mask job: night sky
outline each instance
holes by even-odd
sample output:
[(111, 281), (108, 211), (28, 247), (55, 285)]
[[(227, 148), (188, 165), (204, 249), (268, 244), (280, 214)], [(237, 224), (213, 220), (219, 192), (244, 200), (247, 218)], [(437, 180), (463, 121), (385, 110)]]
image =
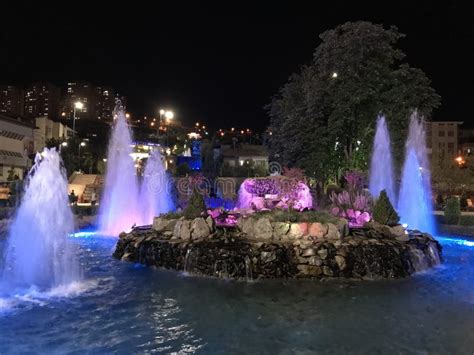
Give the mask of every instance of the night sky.
[(309, 1), (267, 2), (221, 1), (220, 5), (198, 1), (150, 2), (139, 7), (128, 1), (121, 7), (118, 1), (99, 8), (99, 2), (62, 2), (62, 6), (48, 6), (44, 0), (35, 4), (10, 1), (2, 6), (0, 53), (0, 80), (4, 83), (25, 84), (32, 81), (49, 81), (63, 86), (68, 81), (89, 81), (99, 85), (111, 85), (128, 98), (128, 109), (135, 115), (151, 114), (161, 107), (173, 109), (177, 114), (176, 118), (188, 123), (202, 121), (215, 128), (236, 126), (263, 129), (268, 123), (268, 117), (263, 107), (285, 82), (291, 73), (297, 71), (301, 65), (311, 61), (313, 51), (319, 43), (318, 34), (347, 21), (365, 20), (396, 26), (408, 36), (400, 42), (408, 63), (425, 71), (443, 100), (442, 107), (434, 113), (434, 119), (473, 121), (469, 103), (473, 98), (473, 6), (463, 2), (445, 1), (443, 6), (431, 4), (435, 1), (412, 1), (403, 6), (400, 2), (378, 1), (377, 5), (363, 6), (359, 0), (350, 6), (336, 1)]

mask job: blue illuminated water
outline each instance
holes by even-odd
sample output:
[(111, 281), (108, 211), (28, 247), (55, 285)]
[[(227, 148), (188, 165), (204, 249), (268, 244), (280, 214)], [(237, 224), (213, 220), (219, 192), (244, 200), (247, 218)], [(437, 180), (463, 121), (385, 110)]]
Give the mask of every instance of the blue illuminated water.
[(97, 237), (89, 234), (79, 234), (80, 238), (71, 238), (80, 251), (79, 258), (85, 273), (83, 282), (76, 286), (76, 296), (60, 297), (61, 292), (50, 294), (33, 294), (16, 298), (0, 297), (0, 353), (143, 353), (155, 351), (173, 352), (198, 350), (207, 353), (273, 353), (278, 352), (378, 353), (471, 353), (474, 347), (474, 242), (455, 238), (440, 240), (444, 249), (445, 263), (440, 267), (404, 280), (384, 281), (271, 281), (247, 283), (185, 276), (174, 272), (156, 270), (114, 260), (111, 255), (116, 240)]
[(376, 132), (374, 139), (373, 150), (371, 159), (369, 185), (370, 193), (377, 199), (382, 190), (385, 190), (393, 206), (397, 206), (397, 201), (395, 189), (395, 183), (390, 138), (385, 117), (381, 116), (377, 119)]
[(398, 212), (400, 216), (400, 221), (412, 229), (417, 229), (432, 234), (436, 234), (436, 229), (433, 211), (431, 180), (431, 176), (426, 144), (426, 135), (424, 125), (424, 119), (419, 117), (415, 111), (410, 119), (409, 132), (406, 144), (406, 154), (401, 179), (401, 183), (398, 201)]

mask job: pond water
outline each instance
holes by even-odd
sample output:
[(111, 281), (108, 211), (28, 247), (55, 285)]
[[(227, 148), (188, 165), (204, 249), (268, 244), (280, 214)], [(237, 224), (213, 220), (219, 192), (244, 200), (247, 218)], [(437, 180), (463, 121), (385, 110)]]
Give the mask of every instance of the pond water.
[(403, 280), (364, 281), (273, 281), (241, 282), (188, 276), (175, 272), (152, 269), (115, 260), (111, 256), (116, 240), (86, 234), (72, 239), (79, 253), (85, 280), (66, 289), (52, 290), (46, 293), (29, 290), (13, 296), (0, 293), (0, 353), (142, 353), (153, 352), (258, 353), (292, 352), (309, 353), (319, 352), (338, 353), (401, 353), (472, 353), (474, 348), (474, 243), (460, 238), (438, 238), (443, 246), (444, 263), (439, 267)]

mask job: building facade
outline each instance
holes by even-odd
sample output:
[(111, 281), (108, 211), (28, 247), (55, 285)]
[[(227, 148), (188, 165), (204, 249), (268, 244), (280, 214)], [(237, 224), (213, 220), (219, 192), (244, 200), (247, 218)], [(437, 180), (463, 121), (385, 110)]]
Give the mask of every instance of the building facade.
[(459, 126), (464, 122), (454, 121), (448, 121), (440, 122), (432, 121), (426, 123), (426, 132), (428, 153), (432, 166), (437, 167), (442, 167), (448, 165), (452, 165), (455, 161), (456, 158), (459, 153)]
[(85, 120), (98, 120), (113, 121), (113, 112), (115, 105), (115, 93), (113, 88), (104, 86), (96, 86), (86, 82), (69, 82), (67, 85), (66, 94), (63, 103), (61, 116), (72, 120), (74, 113), (74, 104), (79, 101), (83, 103), (83, 108), (79, 110), (76, 108), (76, 119)]
[(262, 145), (257, 145), (245, 144), (234, 148), (230, 146), (221, 146), (221, 152), (223, 159), (224, 164), (227, 164), (231, 167), (244, 166), (242, 165), (247, 164), (252, 161), (255, 165), (255, 166), (267, 169), (269, 156), (268, 151), (266, 147)]
[(37, 83), (29, 85), (25, 90), (24, 103), (24, 116), (31, 118), (39, 117), (43, 116), (53, 118), (57, 117), (59, 112), (60, 96), (60, 89), (53, 84), (45, 83)]
[(55, 139), (59, 141), (65, 141), (69, 138), (73, 136), (73, 130), (61, 122), (53, 120), (47, 117), (38, 117), (35, 119), (36, 123), (36, 127), (34, 133), (34, 145), (35, 151), (41, 151), (46, 145), (47, 141), (51, 139)]
[(13, 115), (23, 116), (24, 110), (24, 91), (16, 86), (8, 85), (0, 85), (0, 113), (7, 113)]
[(114, 89), (110, 87), (96, 86), (96, 97), (97, 95), (96, 104), (96, 115), (98, 120), (113, 122), (113, 113), (115, 106), (115, 94)]
[(0, 181), (7, 181), (11, 171), (13, 175), (17, 175), (22, 180), (31, 166), (31, 161), (30, 157), (34, 154), (34, 134), (35, 126), (31, 121), (18, 119), (8, 115), (0, 113)]

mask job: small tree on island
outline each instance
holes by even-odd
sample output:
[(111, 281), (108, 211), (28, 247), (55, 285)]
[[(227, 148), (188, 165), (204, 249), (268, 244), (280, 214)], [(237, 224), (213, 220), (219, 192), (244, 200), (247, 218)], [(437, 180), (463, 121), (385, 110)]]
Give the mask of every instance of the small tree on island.
[(446, 202), (446, 206), (444, 211), (445, 221), (448, 224), (453, 225), (457, 225), (459, 222), (461, 214), (460, 203), (459, 199), (456, 197), (450, 197)]
[(373, 210), (373, 220), (381, 224), (388, 225), (395, 225), (399, 223), (399, 216), (391, 203), (389, 198), (385, 190), (381, 190), (379, 197), (376, 201)]
[(192, 219), (200, 217), (206, 210), (206, 205), (203, 197), (198, 191), (196, 187), (194, 187), (193, 192), (190, 199), (188, 204), (184, 211), (184, 215), (186, 219)]

